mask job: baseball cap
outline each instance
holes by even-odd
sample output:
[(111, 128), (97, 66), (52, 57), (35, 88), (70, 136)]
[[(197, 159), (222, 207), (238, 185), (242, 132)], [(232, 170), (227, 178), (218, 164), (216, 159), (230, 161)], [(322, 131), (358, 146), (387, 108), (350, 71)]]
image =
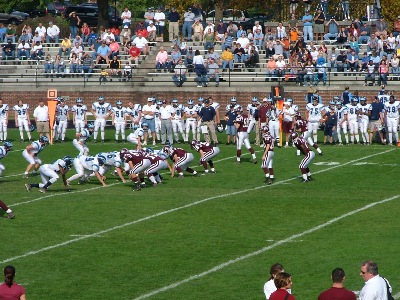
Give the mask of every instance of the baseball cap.
[(204, 102), (205, 104), (209, 104), (211, 102), (207, 99), (205, 99)]
[(129, 28), (126, 24), (124, 27), (124, 29), (128, 29)]
[(304, 12), (308, 13), (311, 11), (307, 10)]
[(152, 102), (154, 100), (152, 98), (148, 98), (147, 100), (148, 102)]

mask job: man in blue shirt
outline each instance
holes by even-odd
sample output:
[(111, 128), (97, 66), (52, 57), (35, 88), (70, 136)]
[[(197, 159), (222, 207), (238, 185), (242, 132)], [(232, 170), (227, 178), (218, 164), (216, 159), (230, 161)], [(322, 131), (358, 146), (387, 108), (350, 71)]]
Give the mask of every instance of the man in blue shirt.
[(108, 65), (109, 61), (109, 56), (111, 53), (111, 49), (107, 46), (105, 41), (103, 41), (101, 45), (101, 46), (98, 47), (97, 52), (96, 64), (99, 64), (99, 61), (103, 59), (104, 60), (105, 60)]
[(175, 36), (179, 36), (179, 26), (180, 16), (178, 12), (177, 13), (174, 7), (171, 7), (171, 9), (170, 13), (168, 17), (169, 23), (169, 29), (168, 27), (169, 33), (169, 41), (172, 41)]
[(302, 18), (303, 26), (303, 34), (304, 42), (314, 41), (313, 40), (313, 35), (312, 24), (313, 18), (310, 14), (308, 10), (306, 10), (305, 14)]
[(375, 95), (373, 103), (371, 103), (369, 110), (369, 125), (370, 133), (369, 140), (371, 144), (373, 140), (373, 136), (378, 132), (381, 141), (383, 144), (383, 135), (380, 129), (384, 126), (385, 122), (384, 121), (384, 113), (385, 109), (384, 104), (380, 102), (378, 97), (376, 96)]
[(214, 120), (216, 116), (216, 112), (214, 108), (210, 104), (210, 102), (207, 98), (204, 102), (205, 107), (202, 107), (198, 114), (200, 118), (201, 122), (201, 130), (204, 135), (205, 140), (207, 143), (211, 143), (210, 134), (210, 132), (215, 146), (216, 145), (218, 144), (218, 142), (215, 129), (215, 124)]

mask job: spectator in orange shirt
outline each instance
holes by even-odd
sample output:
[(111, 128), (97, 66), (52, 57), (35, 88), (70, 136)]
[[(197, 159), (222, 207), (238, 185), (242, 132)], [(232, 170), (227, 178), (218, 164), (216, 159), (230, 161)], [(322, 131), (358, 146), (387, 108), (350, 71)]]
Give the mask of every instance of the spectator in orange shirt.
[(109, 45), (108, 46), (110, 49), (111, 50), (110, 59), (113, 59), (113, 57), (119, 55), (119, 51), (120, 47), (118, 43), (118, 42), (115, 41), (115, 39), (111, 39), (111, 41)]

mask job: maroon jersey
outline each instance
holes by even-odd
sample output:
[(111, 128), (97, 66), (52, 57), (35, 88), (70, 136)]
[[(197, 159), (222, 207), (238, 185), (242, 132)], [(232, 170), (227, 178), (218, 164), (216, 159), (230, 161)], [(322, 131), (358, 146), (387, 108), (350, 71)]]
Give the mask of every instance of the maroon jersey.
[(266, 105), (262, 105), (259, 109), (258, 112), (258, 116), (261, 123), (266, 123), (266, 118), (267, 114), (270, 109), (270, 106), (269, 105), (265, 106)]
[(130, 161), (135, 165), (139, 163), (145, 158), (142, 152), (136, 151), (129, 151), (124, 155), (124, 159), (128, 164)]
[(307, 130), (308, 132), (307, 121), (303, 119), (297, 119), (295, 123), (295, 127), (296, 131), (298, 131), (302, 133), (306, 132)]
[(299, 136), (293, 140), (294, 145), (301, 151), (303, 155), (307, 155), (308, 152), (310, 152), (309, 146), (304, 138)]
[(181, 148), (171, 148), (171, 151), (170, 156), (173, 161), (176, 154), (178, 158), (184, 157), (187, 152)]
[(197, 151), (198, 153), (201, 149), (204, 152), (208, 152), (212, 150), (214, 148), (207, 143), (205, 142), (197, 142), (196, 144), (192, 145), (193, 149)]
[(158, 161), (164, 160), (161, 157), (152, 153), (147, 153), (143, 155), (145, 156), (144, 157), (150, 160), (151, 164), (153, 164), (157, 162)]
[(239, 127), (237, 128), (237, 132), (247, 132), (248, 127), (250, 122), (247, 114), (239, 114), (236, 118), (234, 122), (237, 124), (239, 124)]
[(268, 144), (269, 146), (269, 151), (274, 151), (274, 139), (270, 134), (266, 133), (264, 133), (263, 135), (262, 133), (262, 138), (265, 145), (265, 149), (266, 148)]

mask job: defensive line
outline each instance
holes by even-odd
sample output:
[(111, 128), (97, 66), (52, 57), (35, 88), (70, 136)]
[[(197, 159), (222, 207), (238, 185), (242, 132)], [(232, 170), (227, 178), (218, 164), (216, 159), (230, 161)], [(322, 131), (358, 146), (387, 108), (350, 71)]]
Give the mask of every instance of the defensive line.
[[(225, 194), (218, 195), (207, 198), (200, 200), (178, 207), (167, 210), (136, 220), (106, 229), (90, 234), (73, 239), (68, 240), (64, 242), (53, 245), (36, 250), (27, 252), (21, 255), (16, 256), (0, 261), (3, 264), (8, 263), (14, 261), (18, 259), (24, 258), (54, 249), (56, 249), (67, 245), (98, 236), (104, 234), (133, 225), (165, 215), (188, 208), (217, 199), (228, 197), (245, 193), (258, 190), (263, 188), (272, 187), (264, 184), (263, 185), (256, 187), (242, 190)], [(355, 162), (394, 151), (394, 148), (393, 148), (386, 151), (373, 154), (344, 163), (340, 165), (333, 166), (313, 173), (317, 174), (325, 172), (354, 163)], [(277, 181), (273, 186), (286, 183), (294, 180), (298, 180), (298, 177)], [(300, 237), (301, 236), (294, 236), (292, 239)], [(280, 241), (275, 244), (281, 243)]]
[[(399, 194), (392, 197), (379, 201), (371, 203), (360, 208), (349, 212), (312, 228), (291, 236), (285, 239), (280, 240), (271, 245), (228, 261), (214, 267), (204, 272), (194, 275), (182, 280), (163, 287), (142, 295), (133, 300), (140, 300), (145, 299), (158, 294), (175, 288), (179, 286), (189, 282), (219, 271), (220, 270), (226, 267), (253, 257), (268, 251), (282, 245), (293, 241), (294, 240), (315, 232), (339, 221), (345, 218), (366, 210), (375, 206), (389, 202), (399, 198), (400, 194)], [(400, 297), (400, 293), (395, 296)]]

